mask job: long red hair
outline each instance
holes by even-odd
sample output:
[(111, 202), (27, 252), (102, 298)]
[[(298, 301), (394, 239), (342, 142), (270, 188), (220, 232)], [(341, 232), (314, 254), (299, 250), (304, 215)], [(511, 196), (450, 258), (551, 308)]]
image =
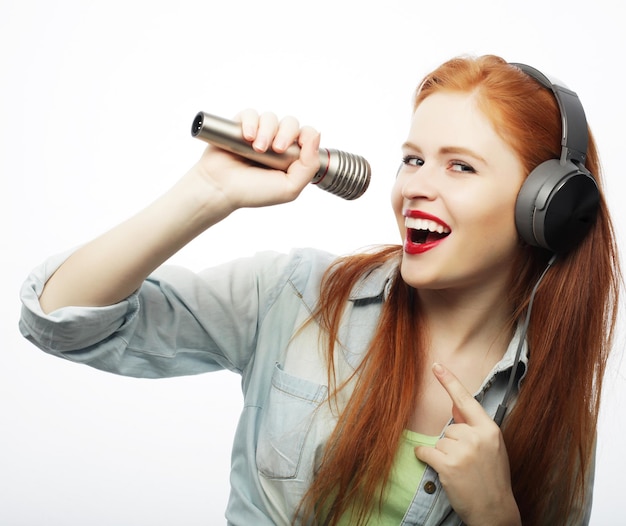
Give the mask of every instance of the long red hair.
[[(584, 483), (592, 463), (602, 383), (613, 334), (621, 279), (613, 229), (603, 196), (597, 220), (581, 244), (555, 264), (545, 278), (537, 294), (527, 336), (530, 351), (529, 368), (516, 403), (502, 425), (509, 458), (513, 489), (524, 525), (561, 524), (588, 497)], [(416, 292), (401, 279), (398, 271), (383, 307), (381, 319), (365, 358), (355, 373), (353, 391), (326, 446), (320, 467), (301, 505), (305, 516), (333, 526), (351, 506), (356, 505), (353, 523), (360, 524), (377, 505), (389, 475), (401, 434), (407, 425), (420, 391), (419, 379), (423, 370), (423, 342), (413, 339), (421, 324)], [(512, 146), (528, 171), (545, 160), (560, 157), (561, 118), (553, 95), (521, 71), (495, 56), (451, 59), (426, 77), (416, 92), (415, 107), (436, 91), (472, 92), (502, 138)], [(315, 316), (328, 337), (328, 380), (335, 396), (346, 384), (336, 385), (333, 357), (343, 310), (353, 286), (361, 276), (390, 260), (400, 261), (402, 250), (400, 246), (385, 246), (374, 252), (341, 258), (326, 274)], [(549, 257), (542, 249), (520, 245), (518, 257), (512, 264), (510, 302), (513, 310), (512, 325), (524, 315), (532, 287)], [(600, 167), (595, 143), (590, 135), (586, 166), (600, 183)]]

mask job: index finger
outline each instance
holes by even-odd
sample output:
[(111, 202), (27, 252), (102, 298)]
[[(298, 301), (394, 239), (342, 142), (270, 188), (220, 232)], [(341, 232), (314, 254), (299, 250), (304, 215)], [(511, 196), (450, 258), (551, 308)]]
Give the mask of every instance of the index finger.
[(453, 403), (453, 416), (456, 423), (466, 423), (470, 425), (476, 425), (486, 418), (490, 419), (482, 407), (454, 374), (441, 364), (435, 363), (432, 368), (433, 372), (450, 397)]
[(251, 108), (249, 108), (239, 112), (234, 118), (234, 120), (241, 123), (243, 136), (246, 140), (251, 142), (256, 138), (259, 121), (259, 115), (257, 111)]

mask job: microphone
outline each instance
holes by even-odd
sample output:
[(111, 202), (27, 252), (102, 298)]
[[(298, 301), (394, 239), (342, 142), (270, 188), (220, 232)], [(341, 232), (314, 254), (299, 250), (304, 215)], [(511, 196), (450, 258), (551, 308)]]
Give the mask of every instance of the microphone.
[[(192, 136), (211, 144), (219, 148), (240, 156), (264, 166), (285, 171), (291, 163), (298, 159), (301, 147), (294, 143), (283, 153), (277, 153), (271, 150), (262, 153), (254, 150), (249, 142), (243, 138), (240, 123), (232, 121), (203, 112), (199, 112), (193, 120), (191, 131)], [(363, 157), (356, 155), (332, 149), (320, 148), (320, 168), (313, 178), (311, 182), (320, 188), (347, 200), (352, 200), (361, 196), (367, 189), (370, 181), (371, 171), (370, 165)]]

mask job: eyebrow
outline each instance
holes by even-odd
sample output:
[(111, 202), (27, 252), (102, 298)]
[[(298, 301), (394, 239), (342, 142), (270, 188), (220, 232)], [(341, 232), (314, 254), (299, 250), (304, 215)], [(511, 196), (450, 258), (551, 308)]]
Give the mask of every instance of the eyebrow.
[[(474, 151), (470, 149), (458, 146), (447, 146), (439, 149), (438, 153), (443, 155), (456, 154), (466, 155), (472, 157), (477, 160), (487, 165), (487, 161), (481, 156)], [(402, 149), (411, 149), (419, 152), (421, 149), (413, 143), (409, 141), (402, 144)]]

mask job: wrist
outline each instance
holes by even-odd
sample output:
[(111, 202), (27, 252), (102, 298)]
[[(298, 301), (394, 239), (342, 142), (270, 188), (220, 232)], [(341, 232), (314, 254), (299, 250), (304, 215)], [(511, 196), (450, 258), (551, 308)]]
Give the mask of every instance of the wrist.
[(197, 235), (231, 214), (238, 206), (228, 198), (227, 193), (218, 187), (204, 174), (201, 166), (196, 165), (162, 197), (170, 214), (174, 214), (180, 225), (190, 230), (191, 235)]
[(483, 512), (480, 517), (473, 518), (469, 520), (464, 520), (465, 526), (522, 526), (521, 516), (516, 502), (512, 494), (498, 505), (492, 505), (488, 512)]

